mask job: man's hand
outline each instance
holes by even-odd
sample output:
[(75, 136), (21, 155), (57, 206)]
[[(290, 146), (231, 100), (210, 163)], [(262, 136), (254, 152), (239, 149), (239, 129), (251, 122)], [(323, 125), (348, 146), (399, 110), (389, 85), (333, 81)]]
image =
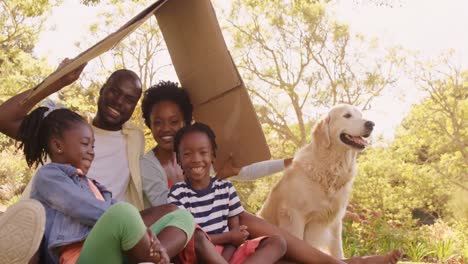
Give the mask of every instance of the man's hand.
[[(59, 83), (59, 86), (63, 87), (71, 84), (77, 80), (81, 74), (87, 63), (84, 63), (74, 70), (70, 72), (56, 81), (57, 82)], [(67, 65), (71, 63), (72, 59), (66, 58), (58, 65), (57, 70), (61, 69)]]
[(235, 176), (239, 174), (241, 168), (235, 166), (234, 163), (233, 158), (233, 154), (231, 153), (228, 160), (224, 163), (222, 168), (217, 172), (216, 177), (216, 178), (221, 179), (225, 179), (230, 177)]

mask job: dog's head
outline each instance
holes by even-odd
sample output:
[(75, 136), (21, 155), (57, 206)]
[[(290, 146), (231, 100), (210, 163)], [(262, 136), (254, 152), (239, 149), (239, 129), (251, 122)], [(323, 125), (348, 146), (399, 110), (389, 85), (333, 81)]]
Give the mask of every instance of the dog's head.
[(358, 150), (363, 150), (368, 143), (364, 138), (369, 137), (373, 130), (374, 124), (373, 122), (362, 118), (362, 113), (356, 107), (345, 104), (341, 104), (332, 108), (327, 115), (316, 124), (313, 130), (313, 135), (314, 139), (318, 144), (322, 144), (327, 148), (332, 144), (340, 144), (347, 147)]

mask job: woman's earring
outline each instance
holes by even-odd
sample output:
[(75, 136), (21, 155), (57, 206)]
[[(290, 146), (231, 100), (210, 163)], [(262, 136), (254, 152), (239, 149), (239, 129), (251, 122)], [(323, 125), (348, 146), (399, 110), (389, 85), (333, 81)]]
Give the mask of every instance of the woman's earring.
[(62, 153), (62, 150), (60, 149), (58, 149), (58, 153)]

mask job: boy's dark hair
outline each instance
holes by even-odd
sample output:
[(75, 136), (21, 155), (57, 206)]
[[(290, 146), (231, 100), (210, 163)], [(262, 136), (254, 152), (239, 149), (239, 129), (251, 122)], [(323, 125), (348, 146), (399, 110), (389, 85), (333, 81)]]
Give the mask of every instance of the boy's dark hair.
[(21, 142), (18, 148), (23, 150), (28, 166), (31, 167), (43, 164), (46, 159), (48, 151), (48, 142), (51, 137), (62, 137), (64, 131), (68, 130), (72, 125), (80, 122), (87, 123), (83, 117), (76, 113), (68, 109), (64, 108), (54, 110), (44, 117), (44, 114), (50, 109), (47, 107), (39, 107), (26, 116), (22, 122), (18, 131), (17, 140)]
[(144, 92), (144, 96), (142, 102), (142, 115), (144, 119), (146, 126), (150, 129), (150, 116), (153, 106), (162, 101), (169, 101), (173, 102), (178, 105), (183, 115), (185, 126), (190, 125), (192, 121), (193, 107), (190, 101), (190, 99), (187, 93), (184, 89), (178, 87), (177, 83), (169, 81), (161, 81), (157, 84), (152, 86)]
[(203, 123), (199, 122), (195, 122), (194, 124), (186, 126), (180, 129), (176, 134), (174, 138), (174, 149), (176, 153), (177, 162), (180, 164), (179, 154), (179, 149), (180, 143), (183, 137), (188, 134), (191, 133), (195, 132), (199, 132), (203, 133), (207, 135), (210, 141), (212, 149), (213, 156), (216, 157), (217, 146), (216, 142), (216, 138), (215, 134), (209, 126)]

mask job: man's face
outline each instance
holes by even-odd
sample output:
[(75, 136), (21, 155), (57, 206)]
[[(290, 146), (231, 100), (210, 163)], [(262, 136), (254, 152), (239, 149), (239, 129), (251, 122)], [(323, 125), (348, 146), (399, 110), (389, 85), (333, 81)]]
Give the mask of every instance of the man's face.
[(116, 78), (112, 80), (109, 80), (105, 86), (101, 90), (100, 96), (98, 100), (98, 110), (97, 115), (93, 123), (96, 126), (102, 129), (114, 131), (120, 130), (123, 124), (130, 119), (141, 95), (141, 81), (130, 78), (121, 78), (120, 80)]

